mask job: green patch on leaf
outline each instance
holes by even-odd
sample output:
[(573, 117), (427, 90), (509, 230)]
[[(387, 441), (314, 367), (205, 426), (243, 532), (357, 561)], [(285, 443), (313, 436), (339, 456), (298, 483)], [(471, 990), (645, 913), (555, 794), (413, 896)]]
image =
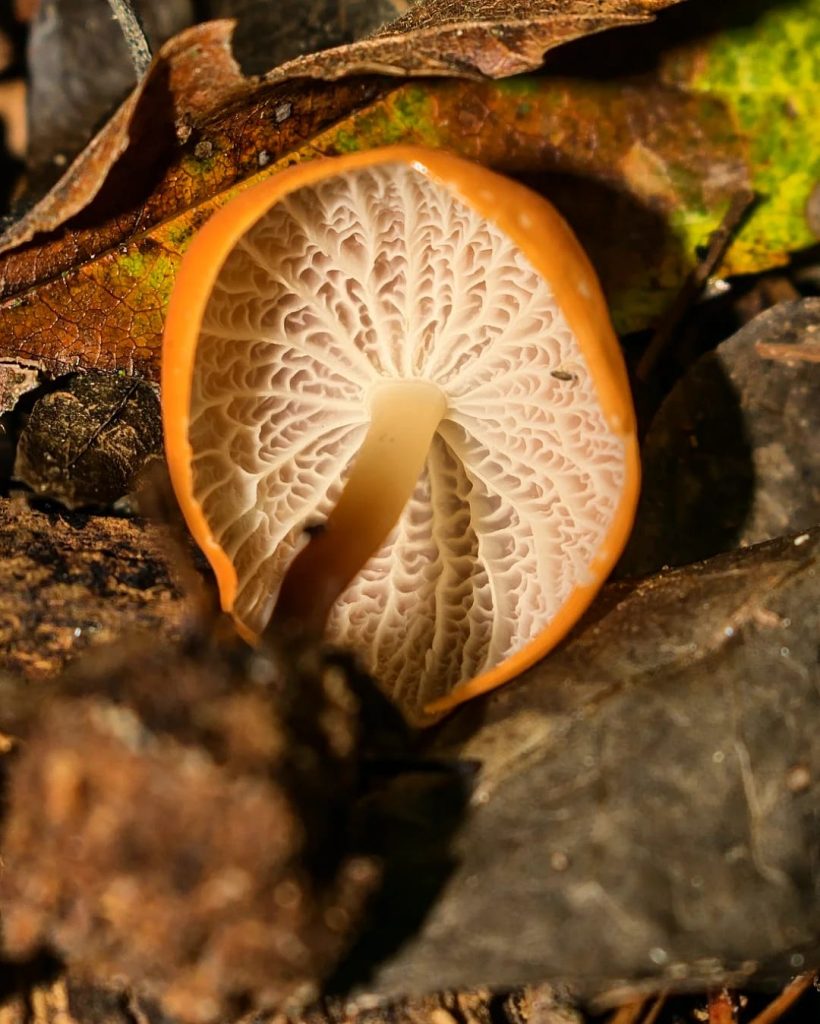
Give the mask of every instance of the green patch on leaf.
[(351, 120), (345, 122), (322, 137), (322, 149), (329, 143), (330, 148), (341, 154), (361, 151), (394, 144), (412, 144), (429, 146), (434, 148), (441, 145), (436, 119), (435, 99), (433, 91), (417, 85), (411, 85), (395, 92), (382, 101)]
[(810, 193), (820, 179), (820, 0), (791, 0), (774, 5), (752, 23), (716, 34), (677, 62), (670, 62), (669, 70), (683, 87), (721, 98), (733, 116), (737, 129), (746, 141), (752, 186), (763, 199), (728, 253), (724, 273), (754, 273), (787, 260), (790, 253), (812, 245), (818, 240), (807, 224), (806, 207)]

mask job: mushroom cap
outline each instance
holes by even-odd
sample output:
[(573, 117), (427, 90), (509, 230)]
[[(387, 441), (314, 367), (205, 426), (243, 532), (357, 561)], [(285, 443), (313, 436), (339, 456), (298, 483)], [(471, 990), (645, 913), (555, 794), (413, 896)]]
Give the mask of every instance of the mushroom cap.
[(328, 621), (328, 639), (352, 648), (412, 721), (425, 721), (523, 671), (558, 642), (590, 603), (626, 543), (638, 497), (639, 467), (634, 414), (625, 367), (596, 276), (571, 230), (548, 202), (517, 183), (443, 152), (391, 147), (293, 167), (237, 195), (205, 224), (185, 256), (171, 300), (164, 339), (162, 395), (167, 455), (173, 484), (191, 531), (214, 567), (223, 605), (246, 635), (257, 635), (270, 619), (284, 575), (313, 528), (326, 521), (350, 473), (370, 422), (368, 396), (383, 382), (429, 381), (442, 391), (446, 406), (415, 489), (388, 537), (336, 601)]

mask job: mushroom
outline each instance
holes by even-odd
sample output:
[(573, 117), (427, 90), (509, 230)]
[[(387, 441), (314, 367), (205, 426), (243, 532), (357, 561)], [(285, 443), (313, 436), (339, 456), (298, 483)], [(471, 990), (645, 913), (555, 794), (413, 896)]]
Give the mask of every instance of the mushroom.
[(162, 395), (167, 455), (174, 487), (191, 530), (214, 568), (223, 604), (248, 638), (260, 633), (273, 615), (325, 630), (329, 640), (352, 649), (413, 723), (429, 722), (464, 700), (509, 680), (543, 656), (563, 637), (590, 603), (626, 543), (640, 482), (634, 414), (623, 360), (594, 271), (572, 232), (548, 202), (520, 185), (449, 154), (408, 147), (391, 147), (292, 167), (237, 195), (206, 223), (184, 258), (168, 311), (163, 354)]

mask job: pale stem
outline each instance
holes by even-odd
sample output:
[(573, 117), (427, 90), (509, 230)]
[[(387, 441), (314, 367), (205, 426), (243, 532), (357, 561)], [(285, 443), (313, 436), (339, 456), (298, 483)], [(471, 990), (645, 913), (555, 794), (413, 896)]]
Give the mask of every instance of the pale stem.
[(296, 621), (304, 629), (321, 633), (333, 604), (388, 537), (414, 490), (424, 466), (433, 437), (446, 411), (446, 399), (438, 387), (430, 382), (410, 380), (382, 383), (370, 395), (371, 423), (339, 500), (324, 525), (295, 558), (284, 577), (273, 618), (273, 622)]

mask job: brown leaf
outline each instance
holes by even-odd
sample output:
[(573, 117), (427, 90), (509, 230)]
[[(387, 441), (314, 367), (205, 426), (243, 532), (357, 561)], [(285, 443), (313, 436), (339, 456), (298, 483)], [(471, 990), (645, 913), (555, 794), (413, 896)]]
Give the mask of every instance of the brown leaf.
[[(147, 334), (153, 347), (161, 332), (164, 295), (154, 274), (151, 282), (141, 282), (128, 258), (113, 279), (101, 263), (127, 238), (200, 203), (290, 151), (319, 130), (376, 95), (376, 83), (356, 81), (333, 86), (316, 83), (270, 86), (243, 77), (230, 53), (231, 21), (200, 24), (164, 46), (148, 77), (47, 196), (7, 233), (0, 249), (13, 249), (0, 257), (0, 298), (5, 298), (2, 351), (10, 360), (28, 359), (27, 351), (40, 352), (53, 373), (94, 366), (152, 374), (142, 342)], [(152, 244), (138, 255), (141, 266), (157, 262), (163, 247)], [(36, 233), (55, 229), (68, 217), (71, 229), (26, 245)], [(196, 210), (185, 231), (189, 233), (198, 225)], [(102, 349), (99, 327), (108, 323)], [(42, 282), (41, 292), (30, 290)]]
[(269, 82), (302, 75), (329, 79), (360, 72), (407, 75), (479, 75), (499, 78), (539, 68), (546, 52), (564, 43), (608, 28), (650, 20), (655, 12), (680, 0), (500, 0), (417, 0), (404, 15), (365, 40), (291, 61), (267, 75)]
[[(739, 183), (747, 182), (742, 141), (727, 129), (723, 105), (651, 81), (604, 84), (564, 78), (509, 83), (448, 81), (406, 85), (269, 163), (277, 130), (299, 132), (299, 126), (321, 115), (327, 87), (313, 82), (303, 87), (321, 90), (312, 103), (304, 94), (300, 106), (278, 102), (246, 115), (243, 108), (214, 123), (172, 163), (158, 188), (163, 191), (143, 206), (145, 231), (91, 259), (86, 255), (96, 239), (118, 230), (126, 217), (113, 218), (102, 228), (75, 228), (65, 239), (7, 254), (0, 264), (0, 277), (38, 275), (42, 283), (7, 300), (0, 309), (0, 344), (10, 356), (40, 360), (55, 374), (78, 368), (115, 369), (157, 377), (164, 310), (182, 254), (200, 224), (235, 193), (228, 187), (244, 170), (252, 183), (296, 162), (355, 148), (373, 148), (393, 140), (437, 146), (517, 176), (550, 197), (573, 225), (602, 277), (612, 304), (628, 301), (644, 324), (687, 270), (686, 259), (668, 223), (680, 206), (719, 210)], [(719, 181), (703, 178), (703, 165), (720, 167)], [(193, 205), (173, 217), (174, 208), (186, 205), (186, 194)], [(334, 87), (335, 99), (344, 88), (361, 88), (343, 83)], [(146, 226), (164, 210), (163, 223)], [(286, 119), (273, 128), (271, 116)]]
[(162, 47), (149, 73), (48, 194), (0, 239), (0, 253), (20, 246), (41, 232), (50, 232), (75, 215), (97, 197), (112, 168), (131, 146), (148, 142), (151, 134), (157, 134), (156, 116), (166, 107), (179, 136), (190, 132), (202, 117), (247, 95), (253, 88), (241, 74), (230, 52), (231, 23), (222, 21), (199, 26), (177, 36)]
[[(545, 50), (607, 28), (649, 20), (655, 12), (680, 0), (546, 0), (423, 0), (375, 37), (289, 61), (258, 80), (244, 78), (230, 50), (233, 22), (215, 21), (184, 31), (163, 46), (143, 81), (47, 196), (0, 239), (0, 253), (18, 247), (40, 233), (54, 230), (96, 199), (111, 170), (129, 148), (138, 150), (143, 165), (147, 154), (157, 160), (157, 147), (169, 149), (170, 141), (156, 125), (157, 92), (166, 93), (166, 106), (171, 108), (177, 141), (184, 142), (209, 119), (240, 103), (261, 103), (274, 86), (301, 78), (334, 79), (361, 73), (403, 75), (483, 75), (502, 77), (540, 66)], [(278, 96), (278, 110), (301, 99), (299, 89)], [(335, 106), (337, 117), (357, 104), (353, 96)], [(129, 179), (140, 172), (140, 164), (128, 168)]]
[[(501, 991), (528, 981), (566, 981), (583, 996), (612, 999), (640, 978), (643, 989), (737, 983), (754, 975), (756, 984), (790, 979), (794, 962), (812, 964), (820, 957), (820, 879), (815, 812), (820, 791), (820, 672), (816, 659), (820, 625), (820, 533), (817, 529), (630, 584), (610, 585), (571, 639), (514, 683), (460, 709), (432, 743), (434, 752), (480, 762), (472, 806), (449, 851), (452, 871), (421, 927), (363, 983), (367, 992), (388, 997), (485, 984)], [(428, 865), (423, 844), (404, 835), (404, 869), (394, 873), (374, 916), (373, 950), (410, 910)]]

